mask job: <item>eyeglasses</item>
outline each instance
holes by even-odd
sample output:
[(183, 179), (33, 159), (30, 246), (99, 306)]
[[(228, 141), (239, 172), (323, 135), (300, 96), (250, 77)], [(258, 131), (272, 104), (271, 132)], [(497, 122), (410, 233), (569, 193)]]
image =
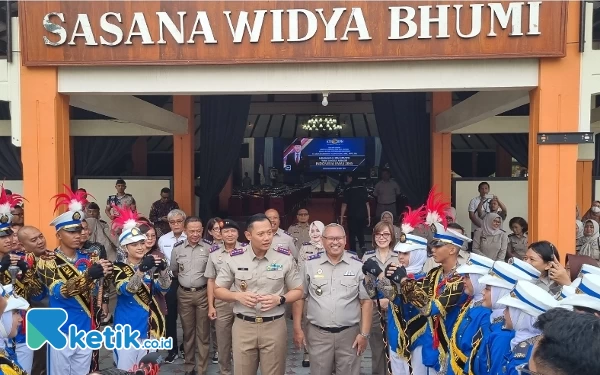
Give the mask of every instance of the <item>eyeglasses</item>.
[(520, 375), (543, 375), (543, 374), (529, 370), (528, 365), (527, 363), (523, 364), (522, 364), (516, 367), (517, 373)]
[(185, 221), (183, 220), (171, 220), (170, 219), (169, 224), (173, 224), (173, 225), (177, 224), (181, 224)]
[(323, 236), (321, 237), (332, 242), (341, 242), (344, 238), (345, 240), (345, 236), (333, 237), (329, 237)]
[(306, 213), (298, 213), (297, 216), (307, 216), (310, 214)]
[(387, 239), (391, 238), (391, 233), (375, 233), (375, 237), (378, 238), (382, 238)]
[(220, 227), (216, 227), (211, 229), (213, 230), (211, 231), (216, 232), (221, 232), (221, 231)]

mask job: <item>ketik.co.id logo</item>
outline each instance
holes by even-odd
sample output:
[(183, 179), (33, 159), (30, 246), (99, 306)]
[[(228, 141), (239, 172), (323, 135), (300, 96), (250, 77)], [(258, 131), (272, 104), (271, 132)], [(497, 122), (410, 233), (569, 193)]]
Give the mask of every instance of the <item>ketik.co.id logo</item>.
[(67, 348), (74, 349), (78, 348), (96, 350), (103, 348), (110, 350), (134, 349), (161, 350), (170, 350), (172, 346), (172, 338), (156, 340), (150, 338), (140, 343), (140, 332), (131, 330), (129, 325), (117, 325), (113, 328), (109, 326), (102, 331), (93, 330), (89, 331), (80, 330), (74, 325), (69, 325), (68, 336), (60, 330), (67, 320), (68, 315), (64, 309), (56, 308), (35, 308), (28, 311), (26, 317), (27, 326), (26, 333), (26, 345), (33, 350), (37, 350), (47, 343), (57, 350), (61, 350)]

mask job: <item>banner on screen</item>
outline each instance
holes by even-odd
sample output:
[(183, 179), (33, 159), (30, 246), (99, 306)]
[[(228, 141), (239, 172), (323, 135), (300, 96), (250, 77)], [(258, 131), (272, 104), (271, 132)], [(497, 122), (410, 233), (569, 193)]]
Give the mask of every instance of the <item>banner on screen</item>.
[(314, 173), (327, 172), (336, 172), (336, 173), (356, 171), (365, 168), (365, 143), (363, 138), (302, 138), (296, 139), (284, 151), (283, 159), (284, 169), (287, 173), (303, 173), (310, 172)]

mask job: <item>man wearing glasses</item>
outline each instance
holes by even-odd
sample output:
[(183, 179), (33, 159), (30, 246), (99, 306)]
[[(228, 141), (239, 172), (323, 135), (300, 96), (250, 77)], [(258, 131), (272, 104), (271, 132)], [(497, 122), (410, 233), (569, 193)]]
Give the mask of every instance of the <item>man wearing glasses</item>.
[[(169, 212), (167, 218), (171, 232), (164, 235), (158, 240), (158, 246), (160, 250), (169, 264), (171, 263), (171, 254), (174, 247), (182, 243), (187, 237), (184, 231), (184, 222), (187, 216), (182, 210), (176, 209)], [(170, 352), (165, 360), (166, 363), (172, 363), (178, 358), (179, 354), (177, 339), (177, 317), (178, 313), (177, 304), (177, 292), (179, 285), (177, 278), (174, 278), (170, 288), (166, 295), (167, 310), (166, 323), (166, 336), (173, 339), (173, 348)], [(182, 349), (180, 354), (184, 356)]]
[(310, 370), (311, 375), (330, 375), (334, 372), (346, 375), (359, 375), (362, 355), (366, 349), (370, 334), (373, 307), (369, 296), (363, 284), (364, 276), (360, 259), (345, 251), (346, 239), (344, 228), (337, 224), (330, 224), (324, 228), (323, 239), (325, 253), (316, 254), (308, 258), (301, 275), (304, 283), (304, 298), (308, 301), (307, 312), (308, 328), (305, 336), (301, 326), (301, 318), (305, 299), (298, 300), (293, 306), (294, 318), (294, 343), (299, 348), (308, 345), (310, 353), (320, 353), (311, 357)]
[(294, 238), (296, 244), (299, 244), (298, 247), (305, 243), (310, 242), (309, 227), (309, 211), (305, 208), (300, 208), (297, 213), (297, 222), (293, 224), (289, 227), (287, 232)]

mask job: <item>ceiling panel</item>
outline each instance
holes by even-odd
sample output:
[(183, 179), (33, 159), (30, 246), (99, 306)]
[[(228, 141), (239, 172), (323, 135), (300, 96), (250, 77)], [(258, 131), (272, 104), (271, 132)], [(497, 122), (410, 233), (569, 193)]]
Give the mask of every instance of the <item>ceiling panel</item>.
[(285, 116), (279, 115), (272, 115), (271, 118), (268, 129), (266, 135), (266, 137), (279, 137), (280, 135), (281, 129), (283, 125), (283, 117)]
[(252, 136), (255, 137), (265, 137), (265, 135), (271, 116), (269, 115), (258, 115), (258, 116), (257, 120), (255, 124), (255, 128)]
[(252, 135), (252, 130), (253, 130), (257, 120), (258, 115), (250, 115), (248, 119), (248, 124), (247, 124), (244, 136), (246, 138), (250, 138)]
[(284, 138), (293, 138), (296, 126), (297, 120), (297, 116), (293, 115), (286, 115), (284, 120), (283, 127), (283, 132), (281, 133), (281, 137)]
[(365, 119), (363, 115), (361, 114), (354, 114), (352, 115), (352, 119), (354, 126), (354, 137), (365, 137), (369, 136), (366, 125)]

